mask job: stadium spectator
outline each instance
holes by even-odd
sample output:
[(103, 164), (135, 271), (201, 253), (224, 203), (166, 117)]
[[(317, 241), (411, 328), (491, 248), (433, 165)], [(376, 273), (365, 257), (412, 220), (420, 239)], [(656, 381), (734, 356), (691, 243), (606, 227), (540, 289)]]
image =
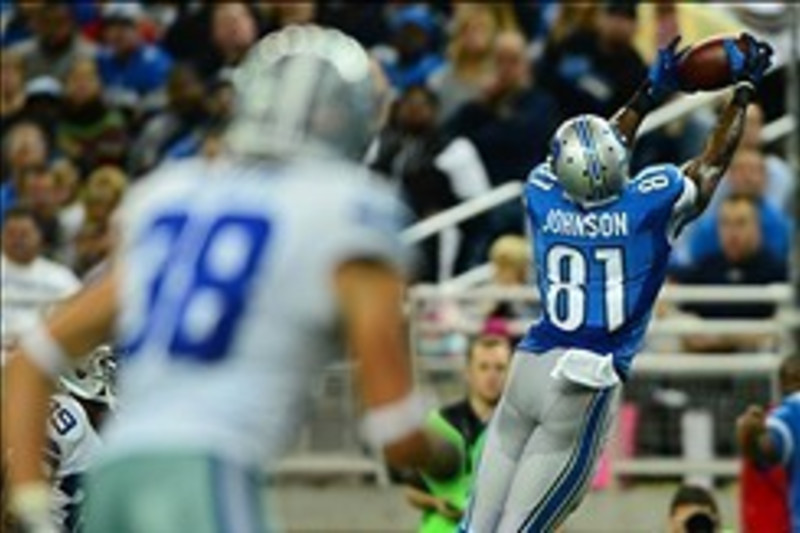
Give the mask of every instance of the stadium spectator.
[(384, 15), (386, 7), (383, 3), (371, 2), (356, 3), (352, 2), (318, 2), (316, 18), (319, 25), (338, 29), (354, 38), (366, 48), (370, 49), (384, 42), (385, 38), (389, 33), (388, 23)]
[[(424, 218), (464, 200), (483, 194), (489, 190), (488, 177), (477, 150), (469, 140), (463, 137), (453, 137), (443, 134), (437, 126), (438, 100), (435, 93), (423, 86), (413, 86), (405, 90), (395, 105), (387, 124), (369, 150), (367, 160), (371, 167), (379, 171), (396, 184), (418, 218)], [(465, 253), (487, 245), (481, 243), (485, 229), (479, 221), (464, 225), (465, 239), (462, 248)], [(424, 268), (420, 278), (428, 280), (436, 279), (438, 270), (436, 239), (429, 239)]]
[(437, 30), (437, 23), (434, 15), (428, 6), (419, 4), (397, 8), (391, 13), (389, 21), (391, 32), (391, 46), (375, 48), (374, 52), (383, 67), (392, 86), (401, 91), (413, 86), (426, 84), (430, 76), (444, 64), (442, 56), (435, 50), (434, 44)]
[(63, 243), (63, 234), (59, 217), (60, 206), (58, 200), (58, 194), (55, 177), (47, 165), (27, 167), (21, 174), (21, 187), (19, 191), (18, 203), (27, 207), (35, 219), (40, 230), (42, 255), (52, 258), (56, 258)]
[(196, 46), (199, 42), (207, 43), (211, 34), (211, 6), (207, 4), (195, 3), (176, 3), (175, 11), (166, 16), (167, 23), (161, 40), (161, 44), (169, 55), (177, 62), (186, 62), (195, 64), (213, 61), (214, 50), (209, 46)]
[(558, 6), (558, 10), (547, 37), (547, 45), (550, 47), (560, 46), (566, 39), (572, 37), (573, 34), (590, 32), (594, 30), (599, 11), (602, 6), (598, 3), (577, 3), (563, 3)]
[(48, 76), (39, 76), (27, 82), (25, 88), (26, 100), (22, 115), (22, 120), (29, 120), (37, 122), (45, 131), (49, 141), (54, 142), (56, 135), (57, 128), (61, 120), (63, 108), (63, 85), (58, 79)]
[(74, 251), (73, 242), (85, 218), (85, 211), (80, 197), (82, 181), (79, 171), (75, 165), (67, 158), (62, 158), (57, 160), (51, 165), (50, 170), (54, 177), (56, 198), (59, 208), (59, 217), (62, 239), (62, 246), (58, 253), (59, 260), (68, 265), (74, 264)]
[(46, 136), (43, 130), (36, 122), (25, 121), (15, 124), (3, 139), (3, 171), (2, 186), (0, 186), (0, 215), (5, 210), (15, 205), (22, 183), (23, 172), (29, 167), (44, 166), (48, 161), (50, 149)]
[(114, 211), (121, 201), (127, 187), (127, 177), (119, 168), (111, 166), (105, 166), (99, 168), (90, 174), (87, 180), (82, 199), (83, 207), (85, 214), (82, 224), (75, 238), (74, 246), (75, 250), (74, 269), (78, 275), (82, 276), (105, 259), (110, 252), (112, 243), (111, 218)]
[[(763, 196), (765, 200), (781, 210), (787, 215), (792, 216), (791, 205), (793, 196), (797, 186), (791, 169), (784, 159), (774, 154), (763, 152), (763, 144), (761, 139), (764, 123), (764, 113), (760, 105), (750, 105), (747, 112), (745, 127), (739, 149), (743, 152), (750, 152), (763, 153), (764, 173), (766, 180), (763, 191)], [(724, 193), (730, 186), (724, 181), (721, 188)], [(755, 176), (760, 176), (760, 168), (755, 171)], [(757, 157), (753, 161), (757, 164)]]
[(594, 28), (587, 30), (576, 30), (559, 43), (552, 43), (546, 48), (539, 66), (540, 83), (554, 94), (564, 115), (568, 116), (584, 113), (591, 113), (607, 117), (626, 102), (627, 97), (636, 91), (639, 81), (646, 76), (646, 66), (634, 48), (632, 42), (636, 29), (636, 5), (628, 2), (614, 1), (606, 2), (597, 15)]
[(206, 89), (196, 70), (188, 64), (177, 64), (170, 73), (167, 85), (168, 106), (165, 110), (146, 121), (131, 150), (131, 162), (130, 167), (133, 175), (137, 176), (148, 171), (165, 158), (181, 157), (197, 153), (200, 149), (211, 119), (206, 102)]
[(80, 283), (73, 273), (65, 266), (45, 258), (41, 254), (41, 234), (32, 213), (25, 207), (17, 206), (6, 211), (3, 217), (2, 234), (2, 258), (0, 258), (0, 283), (2, 287), (2, 335), (4, 343), (18, 334), (33, 322), (51, 305), (74, 294), (80, 287)]
[(0, 31), (0, 45), (5, 49), (28, 39), (32, 36), (31, 25), (32, 14), (39, 7), (38, 4), (31, 2), (16, 2), (12, 5), (6, 2), (2, 6), (2, 10), (8, 10), (3, 15), (2, 31)]
[(73, 268), (77, 275), (82, 277), (87, 275), (94, 268), (103, 263), (110, 251), (112, 244), (111, 235), (106, 227), (89, 221), (85, 221), (79, 230), (73, 242), (74, 250)]
[(4, 53), (3, 60), (0, 64), (0, 134), (4, 134), (11, 126), (22, 118), (26, 100), (24, 66), (21, 56), (11, 53)]
[(25, 73), (28, 79), (43, 75), (61, 77), (66, 76), (74, 61), (79, 58), (90, 58), (94, 56), (95, 46), (80, 35), (77, 25), (70, 7), (67, 3), (38, 3), (30, 11), (30, 18), (33, 37), (17, 44), (10, 49), (22, 56), (25, 66)]
[(120, 168), (112, 166), (102, 166), (93, 171), (87, 178), (82, 197), (85, 213), (85, 221), (99, 224), (107, 227), (111, 221), (111, 216), (122, 199), (127, 187), (127, 176)]
[(75, 162), (84, 173), (101, 164), (120, 164), (124, 161), (127, 151), (128, 136), (126, 119), (120, 111), (109, 106), (104, 100), (102, 82), (94, 60), (83, 58), (75, 61), (69, 70), (65, 82), (64, 108), (61, 120), (57, 128), (56, 142), (60, 151)]
[[(762, 532), (788, 533), (792, 531), (790, 523), (788, 483), (786, 470), (779, 465), (768, 467), (761, 462), (745, 456), (742, 461), (739, 497), (741, 522), (743, 533), (757, 533)], [(786, 398), (800, 391), (800, 356), (789, 356), (782, 361), (778, 373), (778, 379), (781, 398)]]
[[(532, 81), (530, 64), (526, 55), (526, 44), (521, 34), (514, 32), (504, 32), (497, 37), (494, 50), (495, 72), (492, 80), (478, 100), (466, 104), (459, 109), (445, 127), (454, 135), (467, 137), (475, 144), (487, 169), (491, 182), (496, 185), (515, 180), (524, 180), (533, 165), (545, 158), (547, 143), (559, 120), (554, 100), (548, 93), (535, 86)], [(521, 206), (517, 204), (507, 204), (494, 212), (490, 239), (505, 233), (522, 233), (523, 216)]]
[(451, 33), (447, 48), (447, 62), (429, 78), (429, 84), (438, 94), (440, 101), (440, 121), (445, 122), (463, 104), (477, 98), (483, 88), (491, 79), (493, 67), (493, 51), (495, 38), (500, 30), (500, 22), (495, 18), (492, 4), (455, 4)]
[[(763, 285), (787, 280), (787, 262), (771, 254), (765, 244), (765, 237), (758, 223), (758, 208), (754, 200), (746, 196), (737, 195), (726, 198), (719, 209), (717, 217), (718, 238), (721, 244), (721, 251), (707, 256), (692, 267), (678, 275), (679, 282), (687, 284)], [(743, 335), (713, 336), (699, 335), (688, 338), (686, 343), (691, 351), (714, 352), (724, 352), (759, 349), (769, 340), (760, 335)], [(774, 314), (776, 306), (769, 304), (753, 304), (732, 306), (728, 304), (703, 303), (688, 305), (684, 308), (705, 318), (757, 318), (768, 317)]]
[(716, 533), (721, 531), (720, 523), (721, 519), (717, 503), (711, 492), (702, 487), (689, 485), (682, 485), (675, 493), (671, 502), (668, 520), (668, 533)]
[(222, 67), (235, 67), (242, 59), (251, 46), (255, 43), (259, 36), (258, 22), (253, 11), (246, 3), (221, 3), (213, 7), (211, 22), (211, 34), (212, 44), (217, 55), (216, 60), (204, 65), (200, 64), (200, 70), (205, 78), (212, 78)]
[(551, 95), (534, 86), (525, 50), (526, 44), (521, 34), (514, 32), (504, 32), (497, 37), (494, 49), (495, 72), (490, 82), (478, 100), (466, 104), (459, 109), (447, 126), (454, 134), (466, 136), (476, 145), (488, 170), (491, 181), (496, 184), (524, 179), (534, 164), (544, 158), (547, 142), (558, 120)]
[(119, 105), (147, 111), (153, 111), (163, 106), (164, 100), (163, 88), (172, 65), (172, 60), (160, 46), (144, 42), (137, 25), (144, 15), (142, 7), (136, 3), (112, 3), (104, 6), (102, 13), (102, 34), (104, 46), (98, 51), (97, 62), (109, 101)]
[[(757, 210), (760, 232), (764, 237), (763, 244), (773, 257), (784, 262), (788, 261), (790, 246), (790, 224), (784, 214), (770, 202), (766, 201), (767, 177), (764, 157), (760, 152), (752, 150), (739, 150), (732, 162), (725, 180), (730, 194), (750, 197), (754, 200)], [(719, 254), (720, 250), (719, 233), (716, 229), (717, 209), (712, 209), (702, 216), (693, 226), (688, 234), (691, 262), (696, 263), (711, 255)]]
[[(193, 66), (204, 80), (211, 79), (223, 68), (236, 66), (251, 45), (255, 43), (261, 33), (260, 21), (257, 15), (257, 8), (251, 4), (240, 2), (209, 4), (194, 4), (184, 3), (179, 5), (177, 17), (166, 31), (162, 43), (167, 53), (180, 63), (187, 63)], [(203, 43), (203, 47), (196, 44)]]
[[(523, 237), (516, 235), (504, 235), (493, 242), (489, 252), (489, 257), (492, 270), (492, 278), (489, 286), (500, 288), (527, 288), (530, 284), (530, 270), (531, 266), (530, 243)], [(532, 320), (538, 313), (538, 309), (528, 302), (517, 300), (507, 300), (501, 299), (492, 301), (484, 311), (483, 316), (487, 319), (497, 319), (504, 322), (517, 319)]]
[(437, 479), (420, 474), (406, 490), (406, 496), (409, 503), (423, 512), (419, 533), (451, 532), (455, 530), (467, 504), (468, 495), (482, 446), (484, 431), (493, 411), (501, 396), (512, 352), (511, 344), (506, 337), (482, 335), (474, 339), (467, 352), (466, 376), (467, 396), (462, 400), (429, 413), (427, 425), (430, 429), (454, 444), (461, 453), (462, 459), (458, 475), (448, 479)]
[(682, 2), (674, 0), (662, 0), (658, 2), (639, 2), (637, 7), (638, 23), (634, 41), (637, 51), (646, 62), (652, 62), (655, 58), (658, 47), (666, 45), (676, 35), (682, 35), (682, 44), (689, 45), (713, 36), (724, 35), (735, 35), (741, 32), (744, 28), (728, 11), (700, 3)]

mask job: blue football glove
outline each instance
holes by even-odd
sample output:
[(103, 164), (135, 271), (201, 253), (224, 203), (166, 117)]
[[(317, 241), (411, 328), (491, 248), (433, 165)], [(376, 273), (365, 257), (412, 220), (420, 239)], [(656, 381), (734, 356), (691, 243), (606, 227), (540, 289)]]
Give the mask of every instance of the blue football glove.
[(760, 84), (765, 72), (771, 67), (773, 50), (767, 42), (759, 40), (747, 33), (743, 33), (740, 38), (748, 42), (747, 52), (743, 52), (737, 47), (735, 39), (726, 39), (723, 44), (726, 52), (734, 84), (744, 80), (755, 85)]
[(672, 93), (676, 91), (680, 86), (678, 74), (678, 65), (686, 49), (679, 52), (676, 51), (681, 38), (680, 36), (676, 36), (667, 46), (659, 49), (655, 60), (648, 71), (649, 93), (656, 103), (661, 103)]

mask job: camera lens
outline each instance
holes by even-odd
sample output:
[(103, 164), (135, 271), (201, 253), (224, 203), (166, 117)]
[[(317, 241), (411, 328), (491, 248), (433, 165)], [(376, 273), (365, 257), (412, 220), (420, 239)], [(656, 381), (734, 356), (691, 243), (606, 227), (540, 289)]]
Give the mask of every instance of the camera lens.
[(685, 533), (716, 533), (716, 525), (713, 517), (708, 514), (700, 512), (692, 515), (685, 521)]

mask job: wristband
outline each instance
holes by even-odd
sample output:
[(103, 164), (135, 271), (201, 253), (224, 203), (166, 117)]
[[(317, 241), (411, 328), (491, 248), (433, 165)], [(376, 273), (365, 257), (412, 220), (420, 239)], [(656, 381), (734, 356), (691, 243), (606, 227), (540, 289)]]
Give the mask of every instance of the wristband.
[(649, 83), (645, 82), (636, 92), (626, 106), (628, 108), (634, 111), (641, 116), (645, 115), (655, 108), (658, 104), (650, 91), (651, 87)]
[(9, 509), (15, 517), (23, 522), (32, 522), (37, 523), (43, 520), (49, 520), (51, 509), (51, 489), (48, 484), (42, 481), (34, 481), (22, 485), (11, 490), (9, 501)]
[(390, 404), (368, 410), (362, 422), (362, 432), (369, 445), (379, 449), (389, 444), (397, 441), (420, 429), (424, 423), (425, 411), (422, 399), (418, 393), (411, 393), (404, 398)]
[(736, 84), (732, 101), (737, 105), (746, 106), (755, 98), (756, 94), (755, 86), (750, 82), (746, 81), (742, 81)]
[(52, 336), (47, 328), (42, 322), (38, 322), (35, 326), (26, 332), (21, 339), (20, 344), (24, 354), (42, 371), (53, 378), (60, 376), (67, 365), (67, 357), (65, 353)]

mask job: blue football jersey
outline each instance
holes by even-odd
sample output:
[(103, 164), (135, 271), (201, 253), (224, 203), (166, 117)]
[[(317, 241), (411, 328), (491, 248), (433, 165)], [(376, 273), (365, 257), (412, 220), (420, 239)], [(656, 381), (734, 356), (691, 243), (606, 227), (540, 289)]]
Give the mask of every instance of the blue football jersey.
[(615, 368), (623, 377), (628, 374), (632, 359), (642, 342), (656, 297), (664, 281), (672, 241), (692, 215), (696, 194), (695, 185), (674, 165), (649, 166), (629, 182), (621, 195), (608, 203), (591, 207), (581, 206), (568, 198), (548, 164), (544, 163), (532, 170), (525, 187), (526, 208), (532, 230), (537, 281), (543, 301), (542, 318), (530, 328), (520, 345), (523, 350), (539, 353), (556, 347), (585, 349), (613, 355)]
[(781, 464), (786, 470), (789, 481), (789, 504), (791, 515), (792, 531), (796, 533), (800, 532), (800, 449), (796, 448), (800, 440), (800, 393), (796, 392), (785, 398), (781, 404), (769, 416), (767, 420), (767, 426), (772, 443), (775, 445)]

